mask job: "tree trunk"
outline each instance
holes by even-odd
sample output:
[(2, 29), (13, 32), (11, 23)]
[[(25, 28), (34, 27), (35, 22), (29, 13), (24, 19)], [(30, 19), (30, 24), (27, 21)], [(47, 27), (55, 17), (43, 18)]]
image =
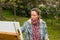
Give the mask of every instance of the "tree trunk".
[(2, 7), (0, 2), (0, 20), (2, 20)]
[(35, 0), (35, 7), (39, 8), (38, 7), (38, 0)]
[(14, 5), (14, 1), (12, 0), (12, 7), (14, 14), (14, 21), (17, 21), (16, 16), (16, 7)]
[(17, 20), (16, 17), (16, 7), (14, 5), (14, 16), (15, 22)]

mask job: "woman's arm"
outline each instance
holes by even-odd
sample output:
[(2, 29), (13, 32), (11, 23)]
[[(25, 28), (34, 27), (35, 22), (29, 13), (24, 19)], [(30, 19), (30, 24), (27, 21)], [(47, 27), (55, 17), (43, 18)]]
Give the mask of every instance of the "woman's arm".
[(21, 28), (21, 30), (23, 33), (26, 29), (26, 23), (27, 25), (26, 21)]
[(21, 28), (21, 31), (24, 32), (24, 40), (30, 40), (29, 35), (27, 28), (28, 24), (26, 21)]

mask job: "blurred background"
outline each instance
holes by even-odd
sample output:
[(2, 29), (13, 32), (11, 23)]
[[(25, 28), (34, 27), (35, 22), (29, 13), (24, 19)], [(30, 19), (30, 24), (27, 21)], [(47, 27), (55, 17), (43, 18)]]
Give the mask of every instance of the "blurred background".
[(47, 25), (48, 35), (49, 33), (49, 39), (52, 40), (60, 40), (60, 0), (0, 0), (0, 20), (3, 21), (16, 21), (20, 22), (21, 27), (23, 23), (30, 18), (30, 11), (31, 9), (36, 7), (40, 9), (41, 11), (41, 15), (43, 20), (46, 21)]

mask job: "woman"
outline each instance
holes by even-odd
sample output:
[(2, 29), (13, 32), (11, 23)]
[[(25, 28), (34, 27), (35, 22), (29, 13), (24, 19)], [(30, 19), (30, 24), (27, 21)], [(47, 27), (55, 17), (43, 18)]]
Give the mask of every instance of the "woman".
[(46, 23), (41, 19), (41, 11), (37, 8), (33, 8), (31, 11), (31, 18), (25, 22), (21, 29), (22, 31), (23, 33), (24, 31), (25, 37), (24, 35), (24, 40), (48, 40), (48, 35), (46, 27)]

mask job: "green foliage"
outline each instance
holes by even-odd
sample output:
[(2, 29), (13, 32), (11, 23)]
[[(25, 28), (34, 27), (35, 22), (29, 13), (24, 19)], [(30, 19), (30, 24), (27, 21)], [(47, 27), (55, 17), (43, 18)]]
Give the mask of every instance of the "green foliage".
[[(43, 18), (54, 18), (55, 16), (60, 17), (59, 15), (60, 15), (60, 1), (59, 0), (58, 1), (55, 0), (54, 2), (53, 0), (50, 1), (50, 0), (46, 0), (44, 1), (44, 0), (41, 0), (40, 2), (39, 0), (36, 1), (36, 0), (35, 1), (34, 0), (32, 1), (32, 0), (6, 0), (4, 1), (4, 7), (2, 8), (11, 9), (14, 11), (14, 7), (16, 8), (15, 10), (16, 10), (16, 14), (18, 16), (30, 17), (30, 11), (33, 8), (37, 6), (40, 8), (41, 11), (43, 12), (41, 14)], [(44, 6), (42, 6), (40, 7), (41, 4), (43, 4)], [(3, 2), (3, 1), (2, 1)], [(39, 2), (38, 1), (39, 1)]]
[(42, 18), (47, 18), (47, 7), (43, 6), (39, 7), (40, 11), (41, 9), (41, 14)]

